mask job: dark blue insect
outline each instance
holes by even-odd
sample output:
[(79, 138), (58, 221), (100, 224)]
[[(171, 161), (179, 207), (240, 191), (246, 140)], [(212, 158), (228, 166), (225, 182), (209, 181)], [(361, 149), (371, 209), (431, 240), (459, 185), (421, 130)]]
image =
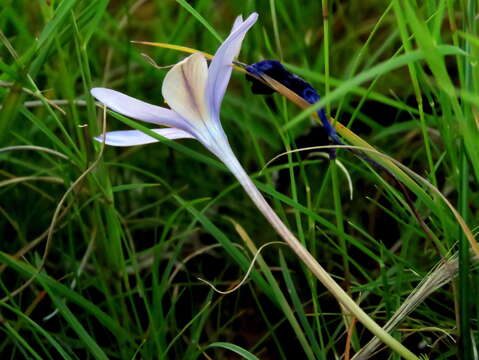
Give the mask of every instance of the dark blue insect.
[[(309, 103), (314, 104), (320, 100), (320, 96), (312, 86), (300, 77), (286, 70), (280, 62), (273, 60), (264, 60), (251, 65), (250, 65), (245, 68), (248, 72), (260, 78), (265, 74), (277, 81), (288, 88)], [(328, 120), (326, 115), (324, 109), (319, 109), (317, 113), (321, 121), (323, 126), (333, 143), (337, 145), (343, 145), (334, 128)], [(255, 94), (269, 95), (275, 92), (272, 88), (251, 76), (247, 75), (247, 79), (252, 82), (252, 92)], [(335, 158), (335, 150), (329, 152), (331, 158)]]

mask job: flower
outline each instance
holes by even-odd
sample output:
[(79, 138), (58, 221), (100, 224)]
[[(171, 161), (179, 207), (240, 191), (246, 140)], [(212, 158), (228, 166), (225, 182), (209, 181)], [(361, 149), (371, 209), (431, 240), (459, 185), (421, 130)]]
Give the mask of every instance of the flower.
[[(152, 130), (169, 139), (195, 138), (223, 161), (230, 157), (231, 150), (226, 136), (221, 125), (219, 116), (221, 104), (232, 72), (232, 62), (239, 52), (243, 40), (246, 33), (256, 21), (258, 17), (258, 13), (253, 13), (244, 22), (241, 16), (237, 17), (234, 23), (230, 34), (217, 51), (209, 67), (204, 56), (200, 53), (195, 53), (178, 63), (166, 74), (162, 87), (162, 94), (170, 109), (146, 103), (111, 89), (101, 88), (93, 88), (90, 93), (97, 99), (111, 109), (121, 114), (138, 120), (169, 127)], [(94, 139), (98, 141), (105, 141), (106, 145), (119, 146), (131, 146), (151, 143), (159, 141), (137, 130), (109, 132)]]
[[(276, 231), (310, 270), (347, 310), (351, 312), (360, 322), (393, 349), (408, 359), (417, 359), (414, 355), (371, 319), (323, 268), (286, 226), (270, 206), (243, 168), (231, 149), (219, 118), (220, 107), (232, 72), (232, 62), (239, 51), (244, 37), (249, 28), (256, 22), (258, 15), (254, 13), (244, 21), (241, 16), (236, 19), (230, 34), (217, 51), (208, 69), (205, 57), (200, 53), (195, 53), (174, 66), (165, 77), (162, 88), (162, 94), (171, 109), (148, 104), (111, 89), (95, 88), (90, 91), (92, 95), (111, 109), (121, 114), (135, 119), (169, 127), (152, 130), (168, 139), (195, 138), (217, 156), (231, 171), (260, 211)], [(104, 140), (106, 144), (118, 146), (130, 146), (150, 143), (158, 141), (138, 130), (108, 132), (94, 139), (98, 141)]]

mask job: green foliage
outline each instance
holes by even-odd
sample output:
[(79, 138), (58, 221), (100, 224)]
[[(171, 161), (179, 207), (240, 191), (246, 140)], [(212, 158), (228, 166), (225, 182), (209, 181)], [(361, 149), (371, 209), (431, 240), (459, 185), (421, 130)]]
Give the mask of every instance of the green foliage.
[[(358, 352), (370, 339), (370, 334), (343, 312), (336, 302), (285, 246), (268, 246), (259, 257), (246, 285), (229, 295), (217, 295), (196, 277), (206, 278), (220, 288), (232, 288), (247, 270), (259, 246), (279, 239), (222, 164), (192, 139), (176, 142), (160, 138), (160, 143), (136, 148), (103, 148), (91, 139), (102, 131), (104, 115), (107, 129), (136, 128), (158, 138), (147, 126), (96, 106), (88, 90), (96, 85), (113, 88), (143, 100), (162, 105), (161, 85), (165, 72), (154, 68), (140, 56), (143, 51), (161, 65), (173, 64), (186, 56), (175, 51), (132, 44), (131, 39), (182, 45), (213, 53), (238, 14), (260, 13), (259, 21), (246, 36), (239, 59), (248, 64), (264, 59), (282, 59), (287, 68), (308, 80), (323, 96), (319, 103), (303, 111), (276, 93), (270, 101), (252, 94), (242, 73), (234, 73), (222, 109), (222, 123), (237, 156), (284, 221), (310, 251), (377, 322), (385, 323), (440, 260), (458, 252), (457, 280), (454, 273), (400, 322), (393, 335), (421, 358), (474, 358), (478, 338), (477, 269), (468, 236), (442, 198), (421, 182), (398, 173), (423, 223), (418, 223), (404, 193), (389, 177), (342, 149), (337, 153), (352, 177), (355, 197), (350, 201), (346, 176), (331, 162), (313, 152), (291, 153), (263, 169), (267, 161), (283, 151), (323, 144), (309, 115), (320, 107), (378, 149), (418, 173), (448, 199), (469, 226), (477, 232), (479, 205), (479, 100), (479, 43), (475, 1), (457, 0), (339, 2), (335, 1), (255, 1), (221, 2), (208, 0), (94, 1), (74, 0), (34, 1), (0, 0), (0, 224), (3, 234), (0, 249), (0, 353), (9, 359), (144, 359), (159, 358), (328, 359)], [(385, 350), (377, 358), (398, 358)]]

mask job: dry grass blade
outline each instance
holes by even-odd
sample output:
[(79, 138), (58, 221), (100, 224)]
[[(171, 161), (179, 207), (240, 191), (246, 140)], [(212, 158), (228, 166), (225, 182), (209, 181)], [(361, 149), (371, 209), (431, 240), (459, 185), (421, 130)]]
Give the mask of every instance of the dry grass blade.
[[(457, 253), (450, 257), (440, 262), (420, 283), (416, 288), (407, 298), (400, 307), (394, 314), (384, 327), (388, 332), (392, 331), (430, 295), (437, 290), (454, 279), (458, 272), (459, 266), (458, 255)], [(364, 360), (369, 359), (381, 344), (377, 338), (373, 338), (370, 342), (359, 351), (353, 358), (353, 360)], [(479, 257), (471, 255), (471, 257), (476, 264), (479, 260)]]

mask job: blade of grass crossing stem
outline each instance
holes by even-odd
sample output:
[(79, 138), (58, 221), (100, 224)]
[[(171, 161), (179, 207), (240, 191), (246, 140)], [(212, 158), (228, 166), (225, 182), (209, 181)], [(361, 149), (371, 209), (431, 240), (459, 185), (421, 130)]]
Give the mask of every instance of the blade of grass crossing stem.
[[(321, 216), (315, 210), (300, 204), (299, 202), (275, 190), (273, 186), (261, 183), (255, 180), (255, 185), (274, 199), (287, 205), (299, 212), (305, 215), (310, 219), (318, 223), (335, 236), (339, 236), (336, 225)], [(344, 233), (345, 239), (351, 244), (361, 251), (376, 262), (380, 261), (378, 257), (353, 236)], [(234, 184), (222, 191), (207, 207), (210, 208), (221, 198), (238, 187), (239, 187), (239, 184)], [(279, 167), (273, 167), (267, 170), (273, 173), (286, 166), (281, 166)], [(256, 179), (259, 175), (252, 175), (252, 179)], [(299, 163), (293, 163), (292, 166), (299, 166)], [(366, 232), (362, 235), (367, 236)], [(316, 164), (316, 162), (312, 162), (311, 164)], [(314, 247), (314, 243), (310, 245)]]

